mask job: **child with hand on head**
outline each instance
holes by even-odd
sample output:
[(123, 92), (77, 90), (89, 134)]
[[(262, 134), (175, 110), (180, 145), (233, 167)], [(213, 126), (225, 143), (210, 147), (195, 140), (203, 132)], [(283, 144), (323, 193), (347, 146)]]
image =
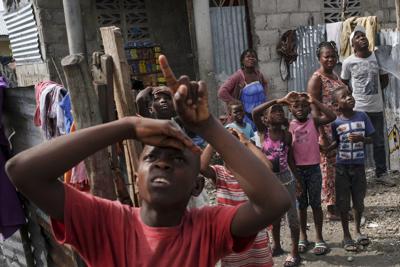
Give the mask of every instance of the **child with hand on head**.
[[(126, 117), (119, 120), (77, 131), (73, 134), (59, 137), (20, 153), (8, 161), (6, 169), (15, 186), (23, 194), (51, 217), (54, 234), (58, 242), (70, 244), (82, 257), (88, 266), (214, 266), (219, 259), (233, 252), (240, 252), (249, 248), (258, 232), (281, 216), (291, 206), (288, 194), (267, 166), (256, 157), (218, 122), (208, 111), (207, 88), (203, 82), (190, 83), (185, 79), (176, 79), (164, 56), (160, 56), (159, 61), (168, 85), (174, 94), (176, 111), (186, 127), (205, 138), (221, 155), (235, 173), (249, 201), (235, 207), (207, 207), (200, 209), (187, 210), (187, 203), (192, 195), (197, 195), (203, 190), (198, 175), (200, 167), (199, 149), (171, 120), (156, 120), (138, 117)], [(88, 156), (117, 142), (128, 138), (139, 140), (147, 145), (140, 156), (138, 169), (136, 173), (141, 203), (141, 208), (134, 208), (79, 192), (59, 181), (57, 177)]]
[[(209, 165), (214, 150), (212, 146), (208, 145), (203, 152), (201, 156), (201, 162), (200, 173), (206, 177), (212, 180), (216, 187), (217, 205), (222, 206), (236, 206), (248, 201), (246, 194), (241, 187), (239, 181), (235, 176), (233, 169), (224, 163), (224, 165)], [(269, 245), (269, 239), (267, 230), (263, 229), (258, 234), (251, 248), (245, 252), (237, 253), (233, 253), (223, 258), (221, 262), (221, 266), (264, 266), (266, 267), (273, 266), (273, 262)], [(270, 163), (258, 148), (253, 145), (244, 135), (235, 129), (229, 128), (228, 131), (239, 140), (242, 144), (248, 148), (261, 160), (268, 166), (271, 167)]]
[[(261, 149), (268, 159), (272, 163), (274, 172), (288, 191), (290, 195), (292, 205), (287, 214), (287, 219), (290, 230), (292, 243), (291, 253), (286, 259), (284, 266), (299, 266), (301, 259), (298, 251), (299, 233), (299, 223), (296, 206), (296, 195), (301, 194), (300, 183), (300, 179), (297, 173), (293, 158), (292, 139), (292, 134), (285, 129), (288, 123), (282, 105), (289, 101), (285, 98), (282, 98), (264, 103), (254, 108), (252, 113), (254, 122), (257, 128), (257, 132), (261, 134)], [(280, 227), (281, 219), (279, 218), (273, 225), (272, 233), (273, 237), (273, 256), (277, 256), (284, 253), (280, 243)]]
[[(360, 228), (362, 215), (364, 208), (364, 200), (366, 192), (365, 155), (365, 144), (369, 144), (373, 142), (371, 137), (375, 130), (369, 118), (366, 113), (359, 111), (354, 111), (355, 101), (347, 87), (341, 87), (333, 93), (333, 103), (340, 113), (338, 117), (332, 124), (332, 131), (335, 142), (332, 144), (332, 148), (337, 148), (336, 175), (336, 201), (340, 214), (343, 231), (343, 248), (347, 251), (357, 251), (357, 245), (367, 246), (370, 242), (367, 236), (362, 234)], [(353, 204), (353, 213), (354, 217), (356, 242), (353, 240), (349, 230), (349, 218), (348, 213), (350, 210), (350, 205), (351, 199)]]
[[(313, 252), (316, 255), (323, 255), (328, 252), (328, 248), (323, 238), (322, 232), (323, 222), (323, 214), (321, 204), (322, 174), (320, 168), (319, 134), (318, 128), (331, 122), (336, 118), (335, 113), (316, 99), (304, 93), (291, 92), (285, 98), (291, 112), (294, 118), (290, 123), (289, 129), (293, 138), (292, 143), (293, 155), (297, 171), (297, 175), (300, 177), (301, 185), (301, 195), (297, 198), (298, 202), (300, 225), (300, 239), (298, 248), (300, 253), (304, 253), (307, 249), (309, 245), (308, 239), (306, 231), (307, 225), (307, 207), (310, 205), (312, 209), (316, 233), (316, 240)], [(311, 115), (311, 103), (320, 110), (321, 115), (315, 116)]]
[(251, 139), (254, 135), (254, 132), (252, 127), (250, 123), (249, 123), (244, 120), (245, 114), (243, 107), (243, 105), (239, 100), (235, 100), (228, 103), (228, 107), (227, 105), (229, 115), (232, 119), (234, 121), (230, 123), (225, 126), (226, 128), (230, 128), (235, 129), (244, 134), (247, 139)]

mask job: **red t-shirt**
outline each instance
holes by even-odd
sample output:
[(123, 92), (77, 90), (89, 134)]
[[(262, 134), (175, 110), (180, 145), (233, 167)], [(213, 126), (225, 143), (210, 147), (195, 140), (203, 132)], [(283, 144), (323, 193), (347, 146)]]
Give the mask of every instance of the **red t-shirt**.
[(144, 224), (141, 220), (139, 208), (132, 208), (115, 201), (111, 201), (95, 197), (78, 191), (69, 186), (65, 185), (64, 223), (52, 219), (52, 225), (55, 237), (58, 242), (72, 245), (82, 257), (88, 266), (105, 266), (109, 267), (140, 266), (214, 266), (219, 259), (233, 251), (238, 252), (248, 249), (253, 243), (255, 236), (247, 238), (234, 238), (230, 230), (231, 222), (239, 206), (235, 207), (205, 207), (201, 209), (193, 209), (186, 212), (180, 225), (173, 227), (151, 227)]

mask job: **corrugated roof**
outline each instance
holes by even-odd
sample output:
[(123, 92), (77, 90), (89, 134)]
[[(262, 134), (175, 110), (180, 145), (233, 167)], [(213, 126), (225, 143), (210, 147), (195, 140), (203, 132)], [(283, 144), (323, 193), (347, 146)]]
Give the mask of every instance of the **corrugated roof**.
[(0, 12), (0, 36), (7, 35), (8, 35), (8, 31), (6, 25), (3, 15), (4, 15), (4, 12)]

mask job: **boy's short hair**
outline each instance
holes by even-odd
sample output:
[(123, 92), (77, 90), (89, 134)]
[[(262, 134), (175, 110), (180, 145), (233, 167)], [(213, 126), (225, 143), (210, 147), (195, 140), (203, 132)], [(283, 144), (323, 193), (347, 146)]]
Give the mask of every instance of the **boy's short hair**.
[(227, 109), (230, 114), (232, 110), (233, 105), (234, 106), (238, 106), (239, 105), (243, 107), (243, 105), (241, 101), (236, 99), (231, 101), (227, 104)]
[(337, 100), (339, 92), (343, 91), (344, 90), (349, 91), (348, 87), (346, 86), (341, 86), (337, 88), (331, 92), (332, 104), (334, 104), (338, 103), (338, 98)]
[(152, 92), (153, 99), (152, 99), (154, 102), (154, 97), (158, 94), (165, 94), (170, 96), (172, 100), (172, 98), (173, 94), (170, 88), (166, 86), (156, 86), (158, 87), (153, 87)]

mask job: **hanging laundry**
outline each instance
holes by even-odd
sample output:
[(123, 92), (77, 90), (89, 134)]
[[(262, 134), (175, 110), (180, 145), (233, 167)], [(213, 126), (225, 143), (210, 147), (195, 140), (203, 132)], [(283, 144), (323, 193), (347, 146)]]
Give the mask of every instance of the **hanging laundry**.
[(378, 21), (376, 16), (370, 16), (366, 17), (352, 17), (347, 19), (343, 22), (341, 35), (340, 40), (341, 47), (340, 52), (340, 57), (344, 59), (351, 55), (353, 52), (349, 39), (352, 32), (357, 25), (360, 25), (364, 27), (366, 31), (366, 36), (369, 41), (369, 47), (370, 51), (374, 50), (377, 40), (376, 36), (379, 29)]
[(341, 47), (340, 41), (342, 30), (342, 22), (336, 22), (334, 23), (327, 23), (326, 25), (327, 41), (334, 41), (336, 44), (337, 50), (340, 51), (340, 47)]
[(7, 82), (1, 75), (0, 78), (0, 241), (8, 238), (20, 228), (20, 226), (26, 223), (24, 212), (22, 207), (21, 202), (18, 196), (15, 188), (12, 184), (7, 175), (5, 171), (5, 164), (7, 160), (10, 156), (9, 146), (9, 142), (4, 133), (4, 128), (1, 123), (2, 111), (4, 95), (4, 90), (8, 87)]
[(63, 110), (64, 118), (64, 125), (65, 133), (70, 133), (70, 131), (73, 121), (73, 117), (71, 111), (71, 105), (70, 96), (68, 92), (62, 99), (59, 103), (60, 108)]
[(36, 126), (40, 126), (42, 129), (47, 140), (60, 135), (65, 134), (64, 117), (64, 112), (59, 103), (67, 93), (67, 90), (63, 86), (56, 83), (49, 81), (39, 83), (35, 86), (36, 108), (34, 122)]

